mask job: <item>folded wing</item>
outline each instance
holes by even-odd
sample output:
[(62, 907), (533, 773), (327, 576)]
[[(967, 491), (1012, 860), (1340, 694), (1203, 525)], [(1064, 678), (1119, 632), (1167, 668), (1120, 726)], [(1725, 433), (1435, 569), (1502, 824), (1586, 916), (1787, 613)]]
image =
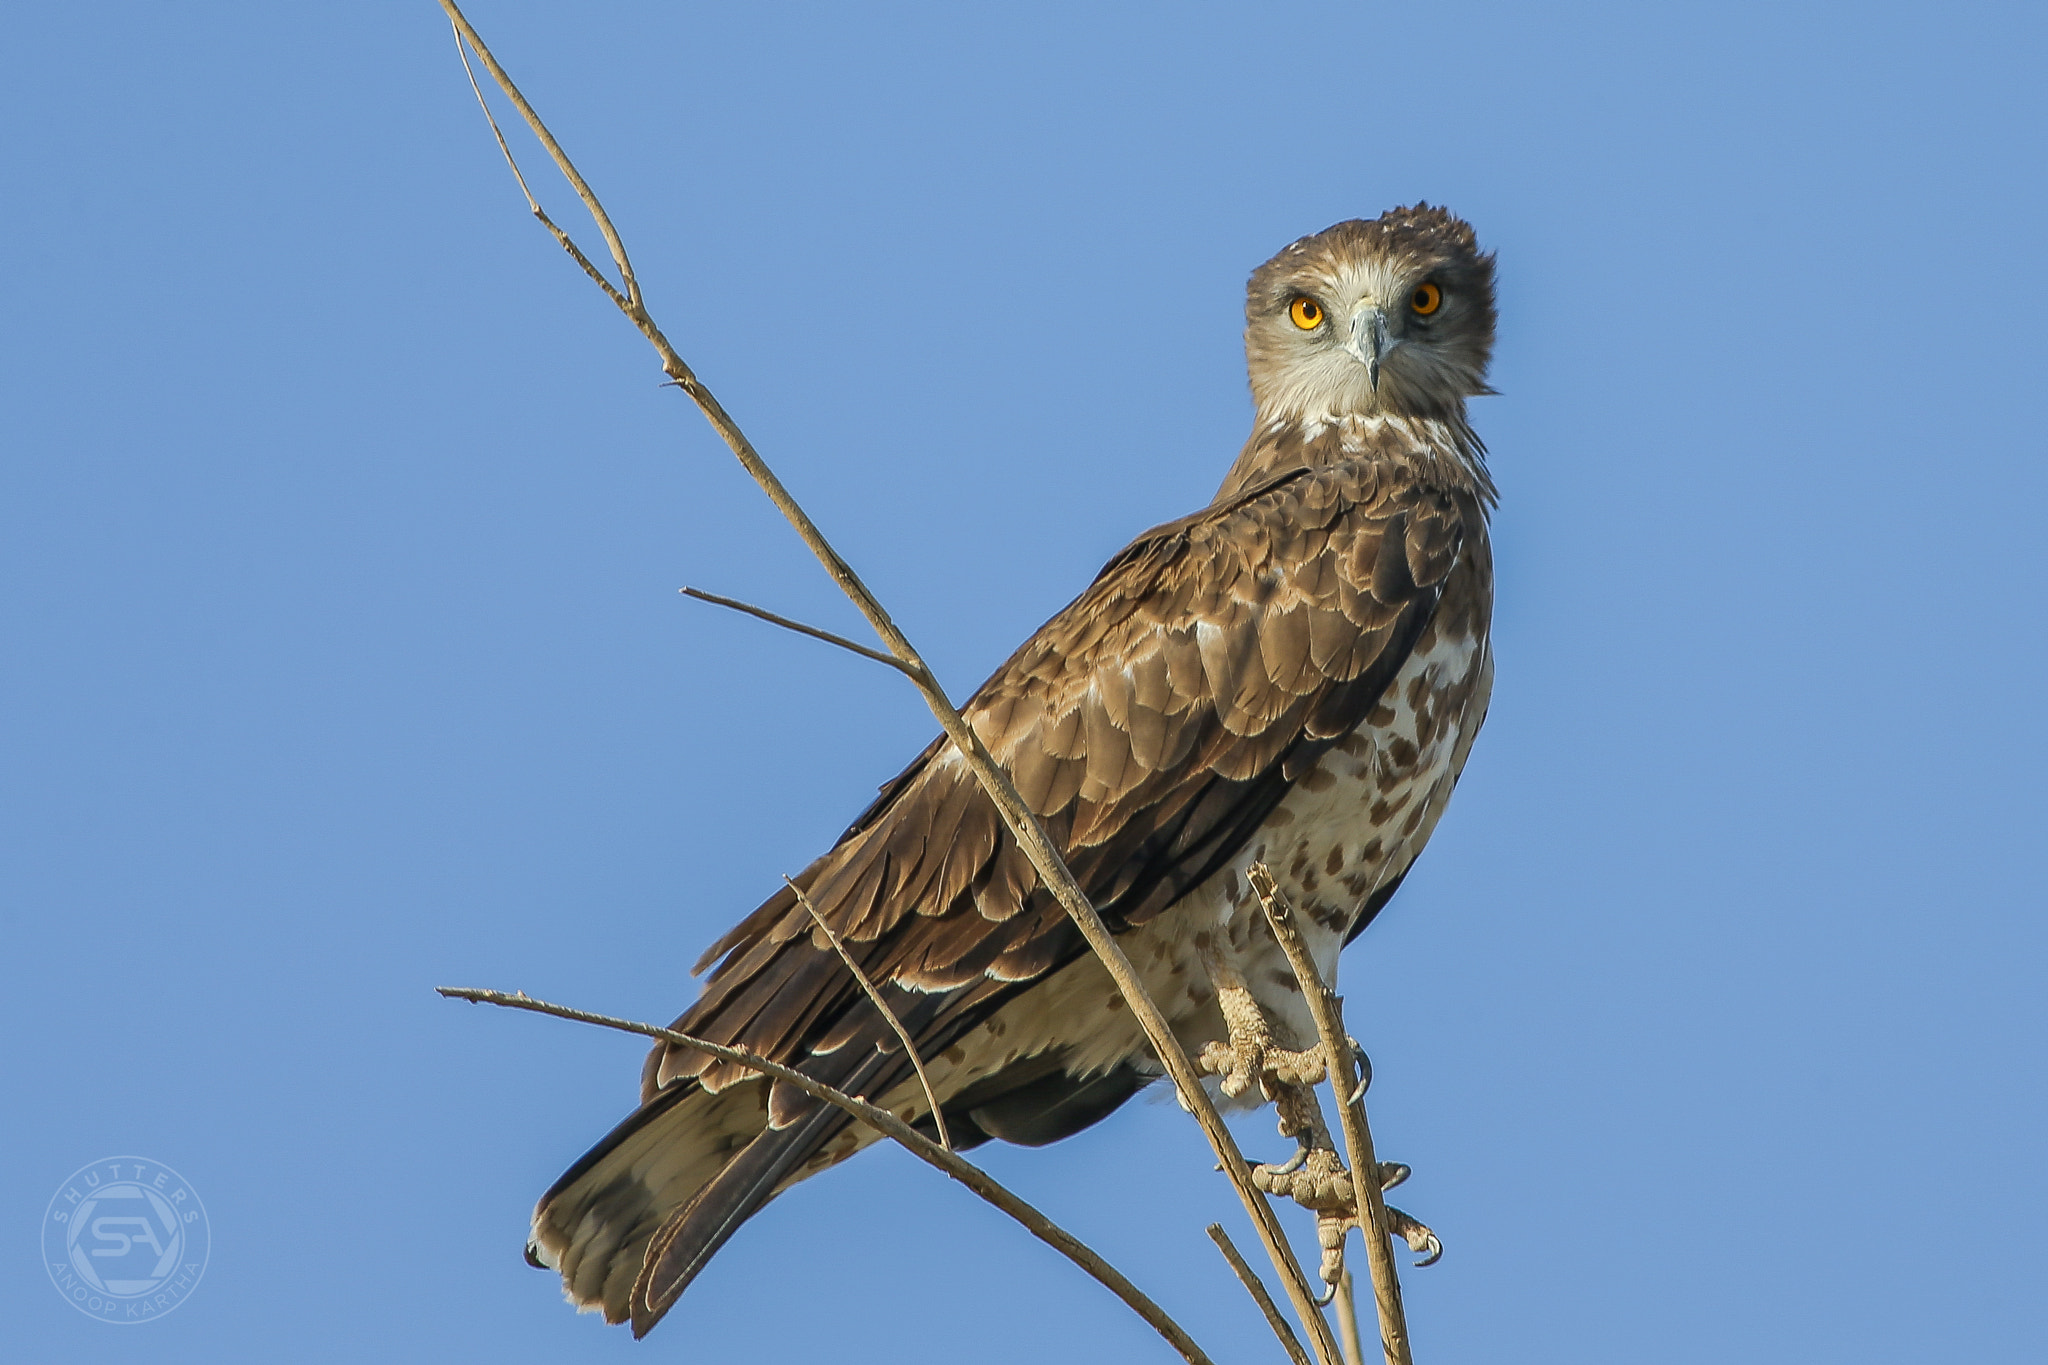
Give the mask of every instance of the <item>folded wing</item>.
[[(1110, 562), (1090, 588), (1031, 637), (973, 696), (964, 713), (1043, 822), (1104, 918), (1117, 930), (1151, 920), (1229, 860), (1304, 773), (1369, 714), (1428, 622), (1477, 512), (1470, 502), (1420, 483), (1402, 466), (1365, 460), (1283, 473), (1233, 499), (1147, 533)], [(1086, 948), (950, 745), (941, 739), (923, 753), (798, 881), (930, 1058)], [(647, 1331), (742, 1220), (832, 1153), (849, 1120), (796, 1092), (695, 1052), (659, 1045), (646, 1065), (642, 1107), (563, 1177), (535, 1210), (533, 1257), (562, 1271), (572, 1299)], [(697, 966), (718, 965), (677, 1028), (781, 1061), (851, 1092), (880, 1096), (908, 1075), (900, 1044), (787, 887), (724, 936)]]

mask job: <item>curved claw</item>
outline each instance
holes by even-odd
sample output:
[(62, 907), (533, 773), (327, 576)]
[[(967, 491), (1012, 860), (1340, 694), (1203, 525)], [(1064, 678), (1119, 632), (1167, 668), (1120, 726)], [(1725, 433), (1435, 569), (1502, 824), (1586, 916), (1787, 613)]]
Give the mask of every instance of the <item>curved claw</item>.
[(1363, 1046), (1353, 1037), (1347, 1034), (1345, 1040), (1351, 1049), (1359, 1070), (1359, 1080), (1353, 1100), (1363, 1096), (1371, 1084), (1373, 1073), (1371, 1061)]
[(1319, 1308), (1325, 1308), (1335, 1301), (1339, 1286), (1338, 1282), (1329, 1282), (1324, 1294), (1311, 1300)]
[(1302, 1142), (1298, 1147), (1296, 1154), (1283, 1164), (1270, 1168), (1274, 1173), (1283, 1175), (1291, 1174), (1300, 1169), (1304, 1165), (1312, 1149), (1307, 1142)]
[(1382, 1191), (1392, 1190), (1407, 1180), (1412, 1174), (1412, 1168), (1403, 1163), (1395, 1162), (1380, 1162), (1379, 1169)]
[(1389, 1223), (1389, 1232), (1403, 1241), (1412, 1252), (1425, 1253), (1414, 1265), (1418, 1268), (1436, 1263), (1444, 1253), (1444, 1245), (1434, 1231), (1404, 1212), (1389, 1205), (1386, 1209)]

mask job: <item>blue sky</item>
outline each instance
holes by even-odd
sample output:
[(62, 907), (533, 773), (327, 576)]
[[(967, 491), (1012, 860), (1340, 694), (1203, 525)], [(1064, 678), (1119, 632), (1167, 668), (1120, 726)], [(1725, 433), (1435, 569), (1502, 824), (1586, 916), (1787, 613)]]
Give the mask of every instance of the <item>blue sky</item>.
[[(1500, 394), (1475, 410), (1500, 486), (1496, 701), (1456, 802), (1401, 898), (1345, 959), (1352, 1026), (1373, 1052), (1379, 1146), (1417, 1171), (1401, 1202), (1444, 1234), (1450, 1253), (1405, 1283), (1424, 1361), (2035, 1360), (2048, 1353), (2044, 1249), (2043, 609), (2044, 20), (2024, 5), (1139, 5), (1040, 7), (478, 3), (470, 12), (611, 205), (662, 324), (962, 694), (1134, 532), (1205, 502), (1247, 429), (1238, 311), (1250, 268), (1301, 233), (1424, 197), (1467, 215), (1501, 258)], [(1068, 1266), (900, 1153), (877, 1151), (781, 1200), (740, 1235), (648, 1343), (573, 1314), (518, 1254), (532, 1198), (632, 1102), (641, 1048), (613, 1034), (439, 1001), (434, 984), (491, 984), (648, 1019), (678, 1011), (699, 949), (817, 851), (932, 732), (920, 702), (886, 670), (676, 597), (694, 583), (852, 632), (859, 624), (622, 322), (529, 220), (474, 107), (437, 8), (417, 4), (25, 7), (0, 51), (5, 270), (0, 276), (0, 1027), (0, 1351), (22, 1361), (637, 1360), (1169, 1359), (1146, 1330)], [(1239, 1217), (1192, 1124), (1142, 1103), (1057, 1149), (988, 1151), (989, 1164), (1151, 1288), (1220, 1360), (1274, 1356), (1200, 1228)], [(60, 1303), (38, 1264), (38, 1220), (66, 1174), (117, 1152), (167, 1162), (205, 1197), (213, 1260), (193, 1299), (161, 1322), (110, 1328)], [(1260, 1117), (1240, 1126), (1254, 1154), (1283, 1148)]]

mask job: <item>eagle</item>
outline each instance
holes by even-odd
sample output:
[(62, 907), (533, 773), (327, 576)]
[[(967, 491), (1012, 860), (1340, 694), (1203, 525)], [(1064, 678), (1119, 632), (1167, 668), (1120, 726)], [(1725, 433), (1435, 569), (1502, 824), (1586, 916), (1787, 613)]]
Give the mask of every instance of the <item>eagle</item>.
[[(975, 691), (962, 712), (1038, 816), (1191, 1055), (1226, 1039), (1222, 991), (1248, 988), (1278, 1045), (1303, 1049), (1318, 1038), (1299, 987), (1262, 916), (1247, 873), (1263, 862), (1290, 901), (1324, 979), (1401, 884), (1443, 813), (1485, 715), (1492, 682), (1489, 516), (1497, 498), (1466, 403), (1484, 393), (1495, 327), (1494, 262), (1463, 219), (1422, 202), (1295, 240), (1249, 277), (1245, 336), (1254, 429), (1208, 506), (1138, 536)], [(828, 850), (710, 947), (693, 971), (711, 975), (675, 1029), (775, 1060), (935, 1131), (929, 1101), (899, 1036), (813, 917), (823, 918), (913, 1042), (954, 1145), (1052, 1143), (1101, 1121), (1162, 1073), (1131, 1011), (944, 736), (895, 777)], [(533, 1214), (527, 1260), (559, 1272), (570, 1301), (645, 1335), (744, 1221), (788, 1187), (853, 1155), (878, 1135), (793, 1087), (685, 1047), (658, 1043), (644, 1065), (639, 1106), (549, 1188)]]

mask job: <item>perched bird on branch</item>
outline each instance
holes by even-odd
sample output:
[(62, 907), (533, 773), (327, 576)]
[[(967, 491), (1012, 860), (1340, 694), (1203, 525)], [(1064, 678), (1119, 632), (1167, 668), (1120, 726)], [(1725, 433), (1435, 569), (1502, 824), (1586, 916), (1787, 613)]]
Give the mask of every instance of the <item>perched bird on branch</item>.
[[(1046, 827), (1190, 1053), (1239, 1054), (1252, 1042), (1238, 1017), (1256, 1005), (1258, 1044), (1309, 1050), (1319, 1036), (1245, 875), (1262, 861), (1295, 906), (1318, 967), (1333, 981), (1339, 952), (1388, 902), (1431, 835), (1484, 717), (1491, 684), (1489, 511), (1496, 496), (1465, 406), (1485, 385), (1495, 323), (1493, 265), (1464, 221), (1420, 204), (1333, 227), (1289, 245), (1250, 277), (1245, 341), (1256, 413), (1252, 434), (1208, 507), (1141, 535), (976, 691), (963, 713)], [(1100, 1121), (1161, 1073), (1143, 1034), (1100, 963), (1036, 874), (949, 741), (937, 740), (891, 783), (827, 853), (784, 887), (710, 948), (696, 968), (712, 975), (676, 1029), (774, 1059), (934, 1130), (925, 1092), (896, 1033), (811, 916), (822, 915), (916, 1044), (954, 1143), (1050, 1143)], [(838, 1109), (701, 1053), (660, 1043), (644, 1067), (640, 1106), (550, 1188), (534, 1213), (529, 1260), (559, 1270), (571, 1301), (646, 1333), (745, 1219), (787, 1187), (850, 1156), (876, 1136)]]

